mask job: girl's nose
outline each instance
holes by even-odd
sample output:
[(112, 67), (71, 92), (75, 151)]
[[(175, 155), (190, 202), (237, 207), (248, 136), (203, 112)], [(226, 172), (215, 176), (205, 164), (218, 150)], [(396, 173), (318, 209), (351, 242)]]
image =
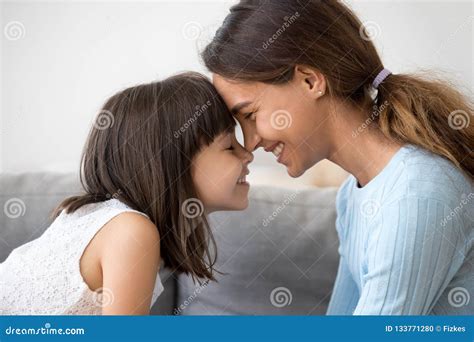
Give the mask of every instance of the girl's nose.
[(247, 165), (249, 164), (253, 161), (254, 157), (253, 153), (250, 152), (244, 148), (244, 156), (243, 160), (246, 166)]

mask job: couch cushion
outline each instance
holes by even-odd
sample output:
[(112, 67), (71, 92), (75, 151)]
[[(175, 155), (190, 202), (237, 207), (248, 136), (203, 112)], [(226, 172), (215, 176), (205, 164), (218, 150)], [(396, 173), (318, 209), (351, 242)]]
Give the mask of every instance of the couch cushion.
[[(0, 262), (4, 261), (13, 249), (40, 236), (51, 223), (50, 215), (55, 207), (66, 197), (79, 193), (81, 189), (78, 176), (72, 173), (33, 173), (11, 174), (0, 174), (0, 205), (2, 209), (0, 213)], [(172, 314), (175, 303), (176, 279), (167, 269), (163, 269), (160, 274), (165, 290), (160, 296), (151, 310), (152, 314)]]
[(263, 186), (256, 186), (251, 188), (249, 208), (242, 212), (223, 212), (211, 214), (210, 219), (218, 247), (217, 270), (227, 274), (217, 276), (218, 281), (196, 286), (189, 277), (183, 275), (178, 278), (178, 304), (174, 314), (193, 315), (223, 315), (320, 315), (325, 314), (337, 271), (338, 261), (338, 241), (335, 225), (335, 199), (338, 188), (314, 188), (295, 191)]

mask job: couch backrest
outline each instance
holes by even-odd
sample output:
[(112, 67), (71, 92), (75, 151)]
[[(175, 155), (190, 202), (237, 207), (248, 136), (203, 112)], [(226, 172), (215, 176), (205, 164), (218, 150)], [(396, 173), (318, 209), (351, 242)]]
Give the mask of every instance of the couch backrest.
[[(165, 290), (153, 307), (152, 314), (183, 314), (188, 315), (201, 314), (286, 314), (311, 315), (325, 314), (337, 270), (338, 258), (337, 250), (338, 242), (335, 227), (335, 188), (313, 188), (296, 192), (291, 190), (265, 186), (252, 186), (250, 193), (250, 204), (247, 210), (239, 212), (220, 212), (211, 215), (210, 220), (218, 246), (218, 268), (225, 275), (218, 275), (218, 282), (197, 287), (186, 275), (177, 276), (165, 269), (161, 272)], [(0, 214), (0, 262), (4, 261), (13, 249), (40, 236), (51, 223), (49, 216), (54, 208), (65, 198), (82, 191), (76, 174), (40, 173), (24, 173), (20, 174), (0, 174), (0, 203), (2, 210)]]
[[(78, 176), (73, 173), (32, 173), (10, 174), (0, 174), (0, 203), (2, 210), (0, 214), (0, 262), (4, 261), (13, 249), (39, 237), (51, 223), (50, 215), (56, 206), (65, 198), (81, 192), (81, 188)], [(152, 308), (152, 314), (172, 314), (176, 303), (176, 278), (165, 268), (160, 274), (165, 289)]]
[(251, 189), (249, 209), (241, 212), (222, 212), (211, 215), (211, 223), (215, 234), (218, 251), (217, 269), (227, 274), (217, 276), (218, 283), (210, 283), (202, 286), (196, 285), (186, 276), (179, 276), (179, 293), (177, 309), (185, 315), (208, 314), (216, 315), (227, 314), (250, 315), (321, 315), (326, 313), (338, 266), (338, 241), (335, 225), (335, 206), (336, 188), (313, 188), (298, 191), (271, 187), (256, 186)]

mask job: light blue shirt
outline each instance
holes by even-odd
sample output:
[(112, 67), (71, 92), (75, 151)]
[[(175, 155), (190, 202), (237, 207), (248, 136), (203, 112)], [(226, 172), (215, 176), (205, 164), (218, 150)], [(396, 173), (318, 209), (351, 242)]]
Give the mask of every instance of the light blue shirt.
[(328, 309), (327, 315), (474, 315), (474, 256), (473, 252), (474, 230), (474, 183), (450, 162), (423, 149), (408, 144), (399, 150), (381, 172), (366, 185), (360, 188), (355, 177), (350, 176), (341, 187), (337, 196), (337, 216), (336, 226), (340, 242), (339, 250), (340, 260), (337, 277)]

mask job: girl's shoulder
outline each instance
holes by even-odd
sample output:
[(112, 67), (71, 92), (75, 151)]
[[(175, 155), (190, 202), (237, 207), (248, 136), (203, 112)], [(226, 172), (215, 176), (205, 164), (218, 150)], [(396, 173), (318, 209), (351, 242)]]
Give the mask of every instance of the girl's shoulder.
[[(133, 210), (123, 210), (114, 215), (103, 225), (94, 238), (96, 244), (101, 251), (102, 256), (106, 253), (116, 253), (116, 251), (125, 248), (129, 250), (142, 250), (148, 247), (155, 248), (159, 251), (159, 247), (160, 237), (159, 232), (155, 224), (143, 213)], [(122, 204), (114, 204), (112, 208), (122, 207), (128, 209), (124, 204), (120, 202)]]
[[(91, 289), (105, 288), (114, 295), (117, 302), (102, 310), (107, 310), (108, 314), (126, 313), (130, 314), (132, 307), (139, 307), (141, 312), (146, 314), (151, 304), (142, 300), (149, 297), (154, 293), (154, 286), (156, 282), (160, 282), (158, 272), (161, 261), (160, 252), (160, 236), (157, 228), (147, 216), (135, 211), (122, 211), (106, 222), (93, 238), (85, 250), (80, 262), (83, 279)], [(141, 297), (141, 303), (136, 300), (137, 296)], [(135, 289), (130, 292), (130, 288)]]

